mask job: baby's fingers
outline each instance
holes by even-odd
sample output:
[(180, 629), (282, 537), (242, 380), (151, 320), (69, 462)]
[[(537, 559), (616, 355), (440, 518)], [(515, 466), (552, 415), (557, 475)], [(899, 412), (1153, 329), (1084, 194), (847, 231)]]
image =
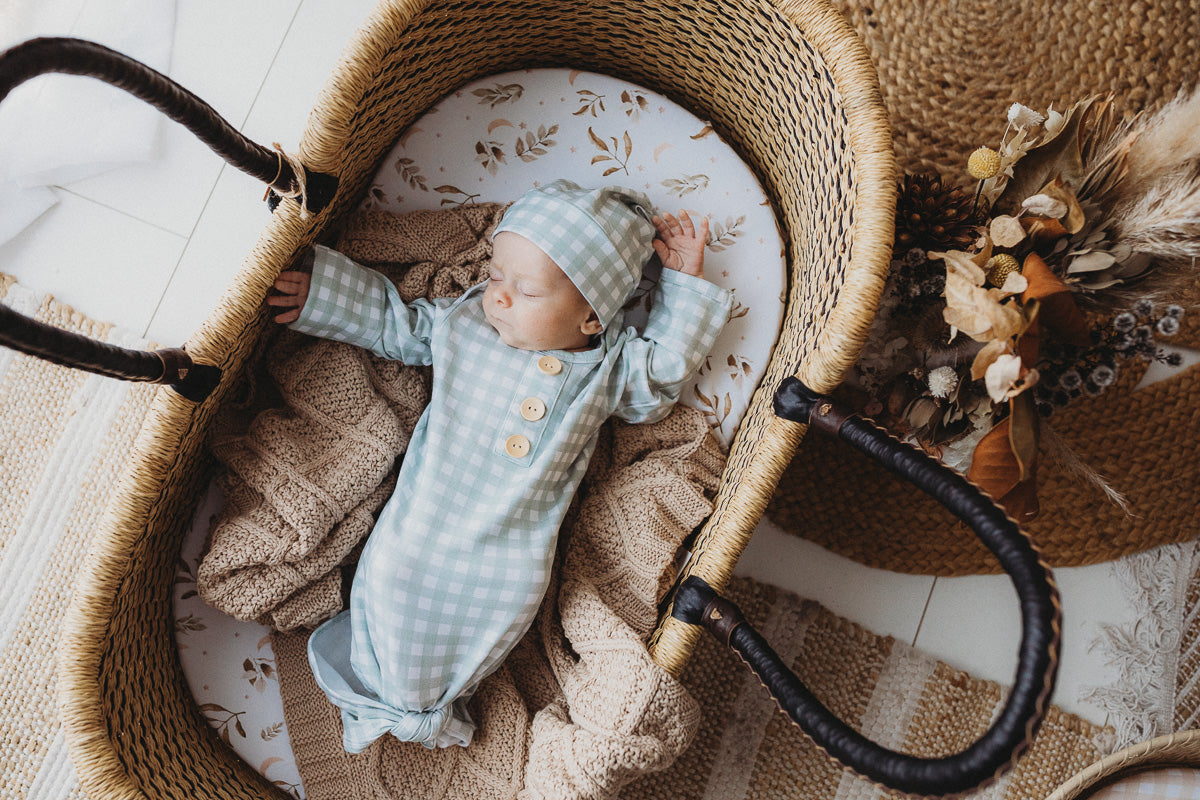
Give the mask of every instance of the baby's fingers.
[(681, 210), (680, 212), (679, 223), (682, 231), (687, 237), (695, 237), (695, 228), (692, 219), (686, 210)]
[(290, 294), (269, 295), (266, 301), (268, 305), (279, 307), (298, 307), (303, 305), (306, 300), (298, 295)]
[(288, 324), (298, 319), (301, 312), (301, 308), (295, 308), (290, 311), (285, 312), (275, 316), (274, 321), (281, 324)]
[(274, 287), (278, 290), (290, 294), (295, 294), (302, 290), (307, 290), (310, 282), (310, 277), (305, 273), (288, 270), (280, 273), (275, 282)]
[(652, 217), (651, 221), (655, 228), (658, 238), (665, 239), (673, 235), (670, 227), (664, 217), (657, 215)]
[(660, 260), (665, 260), (665, 257), (670, 251), (664, 242), (658, 238), (654, 238), (651, 242), (653, 248), (656, 254), (659, 256)]

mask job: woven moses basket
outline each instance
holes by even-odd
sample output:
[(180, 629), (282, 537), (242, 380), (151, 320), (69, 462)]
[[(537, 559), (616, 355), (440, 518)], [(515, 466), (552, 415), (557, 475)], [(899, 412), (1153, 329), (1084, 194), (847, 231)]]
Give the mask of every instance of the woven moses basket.
[[(469, 3), (390, 0), (379, 5), (348, 47), (321, 95), (292, 159), (255, 145), (214, 149), (286, 195), (222, 301), (181, 351), (146, 354), (123, 376), (173, 384), (159, 391), (102, 524), (69, 613), (59, 663), (60, 711), (81, 783), (91, 800), (114, 798), (281, 797), (281, 793), (242, 762), (214, 735), (190, 696), (177, 659), (171, 624), (171, 591), (181, 540), (213, 463), (205, 450), (206, 434), (218, 408), (237, 391), (239, 377), (266, 329), (265, 299), (278, 272), (358, 204), (381, 160), (401, 131), (441, 97), (475, 78), (518, 68), (570, 66), (631, 80), (672, 98), (712, 124), (759, 176), (783, 229), (789, 266), (787, 312), (771, 364), (734, 441), (713, 514), (698, 536), (683, 584), (721, 591), (802, 436), (809, 416), (784, 418), (773, 412), (773, 394), (790, 381), (819, 393), (831, 391), (857, 357), (882, 290), (892, 241), (895, 188), (890, 133), (869, 56), (846, 21), (823, 0), (650, 2), (613, 6), (578, 0), (484, 0)], [(1031, 606), (1021, 595), (1030, 628), (1030, 606), (1046, 609), (1039, 636), (1021, 645), (1033, 667), (1002, 722), (1014, 739), (1003, 760), (1018, 756), (1044, 707), (1056, 664), (1057, 602), (1048, 575), (1029, 554), (1025, 580), (1046, 589)], [(649, 645), (655, 660), (678, 675), (700, 634), (679, 609), (665, 614)], [(46, 70), (94, 75), (91, 65), (19, 67), (15, 83)], [(121, 73), (103, 78), (150, 99)], [(703, 601), (692, 616), (720, 619)], [(908, 786), (927, 791), (941, 785), (918, 780)], [(187, 113), (171, 115), (192, 127)]]

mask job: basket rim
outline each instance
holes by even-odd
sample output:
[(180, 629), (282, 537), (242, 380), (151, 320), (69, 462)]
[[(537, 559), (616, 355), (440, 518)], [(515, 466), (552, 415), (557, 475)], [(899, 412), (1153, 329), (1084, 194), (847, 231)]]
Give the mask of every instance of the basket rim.
[(1090, 795), (1101, 788), (1130, 775), (1160, 767), (1200, 768), (1200, 730), (1187, 730), (1162, 735), (1141, 743), (1128, 746), (1086, 767), (1058, 787), (1045, 800), (1072, 800)]
[[(856, 360), (866, 340), (885, 285), (892, 248), (897, 185), (892, 133), (875, 68), (865, 45), (847, 19), (826, 0), (784, 0), (777, 7), (800, 30), (828, 66), (843, 105), (858, 184), (854, 202), (854, 246), (837, 299), (808, 359), (793, 374), (815, 392), (827, 393), (837, 386)], [(714, 502), (714, 513), (697, 539), (697, 546), (680, 579), (698, 575), (718, 592), (723, 590), (807, 428), (775, 417), (771, 408), (775, 388), (785, 376), (777, 353), (754, 395), (748, 414), (763, 414), (770, 421), (762, 438), (749, 444), (739, 433), (730, 452), (730, 462), (747, 460), (746, 467), (733, 476), (727, 468)], [(673, 675), (680, 675), (701, 635), (701, 629), (674, 619), (668, 607), (649, 643), (652, 656)]]

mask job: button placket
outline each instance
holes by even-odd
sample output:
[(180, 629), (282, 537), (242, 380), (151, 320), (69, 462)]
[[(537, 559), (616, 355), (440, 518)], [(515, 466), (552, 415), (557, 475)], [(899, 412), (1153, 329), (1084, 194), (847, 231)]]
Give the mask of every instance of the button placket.
[(510, 407), (510, 413), (517, 412), (509, 420), (503, 445), (504, 452), (518, 462), (526, 462), (545, 432), (546, 420), (564, 384), (567, 365), (554, 355), (544, 354), (535, 358), (527, 369)]

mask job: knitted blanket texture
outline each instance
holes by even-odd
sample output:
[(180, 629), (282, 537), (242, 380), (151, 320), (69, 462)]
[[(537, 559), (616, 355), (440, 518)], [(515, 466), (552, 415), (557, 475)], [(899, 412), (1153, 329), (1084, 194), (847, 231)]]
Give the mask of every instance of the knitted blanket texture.
[[(254, 398), (225, 415), (210, 446), (226, 468), (219, 481), (226, 501), (213, 526), (197, 580), (203, 599), (227, 614), (270, 624), (289, 734), (309, 800), (352, 798), (609, 798), (634, 779), (669, 766), (690, 742), (699, 724), (699, 708), (683, 686), (651, 661), (644, 645), (656, 622), (657, 605), (669, 586), (680, 542), (710, 511), (725, 459), (701, 412), (680, 406), (662, 422), (646, 425), (607, 422), (582, 486), (561, 531), (553, 578), (537, 620), (500, 670), (485, 680), (469, 705), (478, 728), (471, 746), (431, 750), (385, 737), (359, 755), (342, 751), (340, 716), (313, 681), (305, 653), (307, 630), (341, 610), (346, 566), (353, 563), (394, 483), (396, 468), (429, 395), (429, 370), (379, 359), (360, 349), (281, 330), (263, 355), (265, 379), (251, 381)], [(403, 215), (364, 211), (348, 221), (336, 248), (393, 278), (404, 298), (456, 296), (486, 276), (492, 230), (504, 207), (491, 204)]]

